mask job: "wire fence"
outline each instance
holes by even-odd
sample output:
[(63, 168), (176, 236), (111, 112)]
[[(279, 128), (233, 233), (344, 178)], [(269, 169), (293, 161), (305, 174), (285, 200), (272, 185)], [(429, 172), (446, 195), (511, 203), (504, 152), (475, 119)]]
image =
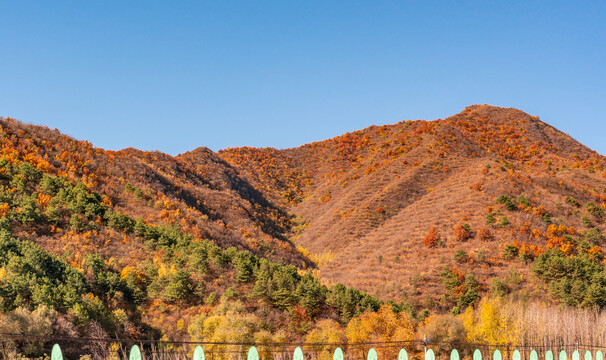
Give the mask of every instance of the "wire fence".
[[(208, 342), (145, 340), (52, 336), (39, 336), (23, 334), (0, 333), (0, 359), (103, 360), (182, 360), (186, 359), (203, 360), (302, 360), (310, 359), (329, 360), (506, 360), (604, 360), (601, 345), (581, 344), (534, 345), (530, 344), (516, 346), (496, 344), (428, 341), (418, 340), (411, 341), (369, 342), (346, 343), (342, 342)], [(299, 359), (296, 350), (301, 352)]]

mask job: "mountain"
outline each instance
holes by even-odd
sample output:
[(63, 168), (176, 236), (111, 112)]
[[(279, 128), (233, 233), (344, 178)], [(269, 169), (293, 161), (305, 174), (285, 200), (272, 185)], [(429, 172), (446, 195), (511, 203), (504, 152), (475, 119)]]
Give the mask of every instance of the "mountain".
[(606, 306), (606, 276), (603, 253), (604, 209), (606, 205), (606, 159), (555, 128), (519, 110), (474, 104), (452, 117), (431, 121), (405, 121), (392, 125), (376, 126), (291, 149), (233, 148), (215, 152), (202, 147), (177, 156), (136, 150), (107, 151), (47, 128), (8, 119), (0, 119), (0, 331), (15, 332), (13, 318), (27, 311), (32, 319), (55, 310), (51, 334), (176, 339), (298, 341), (336, 330), (344, 338), (367, 339), (372, 331), (361, 326), (364, 310), (379, 311), (377, 316), (397, 316), (409, 335), (414, 333), (412, 322), (423, 321), (430, 312), (458, 314), (487, 295), (524, 299), (545, 299), (578, 307)]
[[(331, 283), (339, 282), (377, 293), (383, 297), (422, 297), (438, 301), (443, 293), (443, 264), (449, 264), (459, 274), (474, 274), (487, 288), (492, 278), (503, 279), (513, 271), (530, 280), (530, 259), (521, 262), (503, 259), (503, 247), (512, 245), (532, 258), (557, 243), (561, 247), (576, 241), (563, 239), (563, 235), (599, 234), (589, 240), (592, 246), (602, 246), (604, 225), (600, 215), (606, 204), (605, 158), (544, 122), (519, 110), (483, 105), (474, 105), (451, 117), (433, 121), (405, 121), (393, 125), (375, 126), (327, 140), (287, 150), (238, 148), (221, 151), (219, 155), (238, 170), (256, 187), (273, 197), (282, 193), (284, 208), (302, 219), (305, 229), (295, 241), (315, 258), (324, 260), (320, 267), (321, 277)], [(440, 239), (437, 246), (428, 247), (422, 243), (433, 227)], [(468, 255), (467, 261), (454, 261), (454, 255), (461, 250)], [(278, 161), (285, 169), (268, 166), (267, 160)]]

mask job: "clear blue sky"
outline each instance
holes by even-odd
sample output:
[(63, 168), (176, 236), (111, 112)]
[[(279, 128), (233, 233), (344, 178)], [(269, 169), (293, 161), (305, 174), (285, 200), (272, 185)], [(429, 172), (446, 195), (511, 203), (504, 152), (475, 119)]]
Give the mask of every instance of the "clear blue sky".
[(214, 150), (237, 146), (292, 147), (374, 125), (410, 119), (437, 119), (454, 114), (471, 104), (488, 104), (519, 108), (561, 129), (592, 148), (606, 155), (606, 1), (290, 1), (76, 1), (0, 1), (0, 116), (11, 116), (28, 123), (43, 124), (107, 149), (133, 147), (176, 154), (204, 145)]

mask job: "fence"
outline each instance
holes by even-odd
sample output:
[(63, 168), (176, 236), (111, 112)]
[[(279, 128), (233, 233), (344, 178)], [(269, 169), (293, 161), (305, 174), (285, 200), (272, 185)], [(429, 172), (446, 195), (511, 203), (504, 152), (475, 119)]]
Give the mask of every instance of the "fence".
[[(128, 354), (128, 360), (143, 360), (146, 358), (138, 345), (133, 345)], [(565, 350), (561, 350), (556, 359), (552, 350), (546, 350), (543, 355), (545, 360), (570, 360)], [(594, 353), (586, 349), (583, 360), (604, 360), (603, 352), (599, 350)], [(50, 360), (64, 360), (63, 355), (59, 344), (54, 344), (51, 351)], [(193, 351), (192, 360), (205, 360), (205, 355), (202, 347), (198, 344)], [(246, 360), (260, 360), (259, 354), (255, 346), (251, 346), (248, 350)], [(304, 360), (305, 358), (301, 347), (296, 347), (292, 356), (292, 360)], [(338, 346), (333, 353), (333, 360), (344, 360), (344, 351)], [(485, 360), (504, 360), (502, 352), (497, 349), (492, 354), (492, 359), (489, 355)], [(436, 356), (433, 349), (427, 349), (424, 353), (424, 360), (436, 360)], [(378, 356), (377, 351), (373, 348), (369, 349), (366, 360), (378, 360)], [(522, 360), (522, 352), (516, 348), (511, 354), (511, 360)], [(401, 349), (396, 360), (409, 360), (407, 349)], [(450, 353), (450, 360), (461, 360), (460, 352), (454, 348)], [(476, 349), (473, 353), (473, 360), (483, 360), (483, 355), (481, 349)], [(529, 360), (539, 360), (539, 353), (534, 349), (529, 352)], [(572, 353), (572, 360), (580, 360), (580, 351), (576, 350)]]
[(338, 360), (384, 360), (388, 359), (401, 360), (605, 360), (601, 347), (581, 344), (561, 345), (556, 347), (536, 346), (520, 346), (516, 348), (503, 345), (414, 341), (386, 342), (330, 343), (300, 343), (296, 344), (278, 343), (249, 343), (207, 342), (202, 344), (206, 350), (197, 342), (167, 342), (151, 340), (133, 340), (57, 337), (52, 338), (15, 334), (0, 334), (0, 354), (5, 360), (19, 357), (6, 351), (9, 343), (21, 349), (33, 349), (40, 354), (50, 354), (50, 360), (74, 360), (78, 359), (101, 360), (166, 360), (187, 359), (200, 360), (223, 359), (256, 360), (272, 358), (279, 360), (303, 360), (307, 359)]

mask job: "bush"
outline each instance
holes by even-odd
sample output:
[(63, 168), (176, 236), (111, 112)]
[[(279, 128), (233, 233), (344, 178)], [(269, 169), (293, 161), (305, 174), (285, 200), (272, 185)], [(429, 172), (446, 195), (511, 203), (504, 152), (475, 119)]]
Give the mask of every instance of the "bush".
[(440, 241), (440, 236), (437, 230), (433, 227), (431, 227), (428, 234), (423, 240), (424, 247), (425, 246), (429, 248), (432, 248), (438, 245)]
[(490, 225), (488, 226), (495, 224), (496, 221), (495, 214), (491, 212), (491, 213), (488, 214), (485, 219), (486, 225)]
[(456, 251), (454, 255), (454, 260), (460, 263), (464, 263), (468, 261), (469, 258), (467, 254), (464, 250), (460, 249)]
[(496, 296), (505, 296), (507, 292), (507, 288), (503, 282), (496, 278), (493, 278), (490, 285), (490, 291), (491, 295)]
[(503, 249), (503, 258), (507, 260), (511, 260), (515, 259), (518, 255), (519, 253), (519, 249), (513, 245), (511, 244), (506, 244)]
[(478, 233), (478, 239), (484, 242), (492, 241), (493, 240), (493, 236), (491, 232), (488, 228), (484, 227), (480, 229)]
[(506, 209), (510, 211), (516, 210), (517, 208), (516, 206), (509, 196), (505, 195), (501, 195), (496, 201), (496, 204), (503, 204)]
[(464, 242), (468, 240), (471, 236), (471, 233), (469, 224), (459, 224), (455, 226), (454, 231), (454, 235), (456, 240), (460, 242)]
[(588, 212), (595, 217), (601, 217), (603, 214), (603, 209), (595, 204), (590, 202), (585, 205), (585, 207)]
[(531, 203), (529, 199), (522, 194), (518, 197), (517, 202), (525, 207), (530, 207), (531, 205)]
[[(467, 335), (461, 319), (452, 315), (432, 315), (425, 319), (424, 323), (419, 329), (418, 334), (425, 335), (427, 336), (428, 340), (432, 342), (432, 347), (438, 354), (446, 352), (450, 350), (453, 343), (462, 343), (466, 341), (466, 337)], [(460, 313), (460, 310), (452, 312)]]

